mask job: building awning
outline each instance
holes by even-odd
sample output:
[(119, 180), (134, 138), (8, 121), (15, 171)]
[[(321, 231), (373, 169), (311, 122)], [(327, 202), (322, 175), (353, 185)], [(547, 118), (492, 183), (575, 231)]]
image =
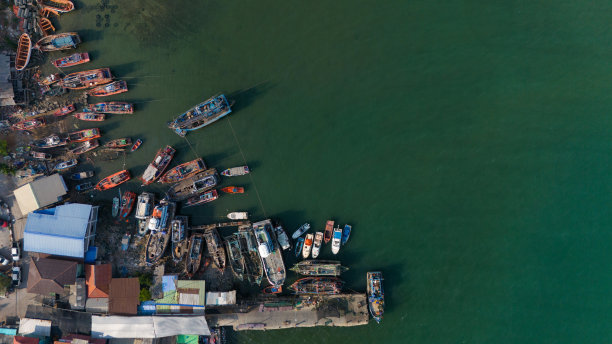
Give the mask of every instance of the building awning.
[(204, 316), (135, 316), (131, 317), (127, 316), (92, 316), (92, 322), (91, 335), (95, 338), (159, 338), (180, 335), (180, 334), (197, 335), (211, 335)]

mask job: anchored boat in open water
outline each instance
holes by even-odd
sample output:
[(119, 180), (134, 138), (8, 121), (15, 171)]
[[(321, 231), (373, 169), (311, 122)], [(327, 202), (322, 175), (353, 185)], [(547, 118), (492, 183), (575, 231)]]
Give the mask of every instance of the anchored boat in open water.
[(133, 105), (129, 103), (123, 102), (100, 102), (102, 103), (90, 104), (85, 108), (86, 111), (91, 112), (99, 113), (116, 114), (133, 114)]
[(269, 283), (273, 285), (281, 285), (284, 283), (286, 276), (286, 272), (280, 248), (273, 238), (273, 230), (271, 221), (269, 219), (257, 222), (252, 225), (252, 229), (258, 246), (258, 249), (264, 271)]
[(123, 218), (127, 218), (132, 210), (133, 209), (136, 197), (135, 193), (131, 191), (126, 191), (123, 195), (121, 199), (121, 204), (120, 208), (119, 217)]
[(185, 136), (187, 132), (199, 129), (213, 123), (218, 120), (231, 113), (230, 104), (224, 95), (220, 95), (212, 97), (180, 115), (173, 121), (168, 124), (169, 128), (175, 131), (178, 135)]
[(93, 128), (91, 129), (87, 129), (74, 132), (68, 134), (68, 141), (73, 143), (76, 142), (81, 142), (90, 140), (98, 138), (101, 136), (100, 132), (98, 128)]
[(185, 253), (183, 247), (183, 241), (185, 238), (187, 230), (187, 222), (188, 218), (185, 216), (175, 216), (170, 225), (172, 233), (171, 234), (171, 252), (174, 262), (177, 263), (182, 259)]

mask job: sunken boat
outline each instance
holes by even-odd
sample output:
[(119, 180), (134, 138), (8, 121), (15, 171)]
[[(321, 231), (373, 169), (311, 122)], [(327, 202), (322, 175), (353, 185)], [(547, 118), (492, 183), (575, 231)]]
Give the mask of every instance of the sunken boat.
[(241, 252), (245, 262), (245, 275), (248, 281), (253, 284), (260, 285), (263, 279), (264, 273), (257, 247), (257, 243), (250, 228), (246, 230), (242, 229), (238, 229), (240, 230), (236, 233), (240, 239)]
[(162, 200), (159, 205), (155, 207), (151, 216), (148, 221), (148, 228), (150, 232), (145, 251), (145, 261), (147, 265), (153, 265), (162, 257), (170, 241), (171, 233), (170, 235), (169, 224), (173, 218), (176, 207), (175, 203)]
[(73, 143), (76, 142), (81, 142), (90, 140), (98, 138), (101, 136), (100, 131), (98, 128), (93, 128), (91, 129), (87, 129), (74, 132), (68, 134), (68, 140)]
[(86, 52), (81, 53), (76, 53), (66, 56), (60, 58), (53, 61), (52, 60), (52, 64), (58, 68), (63, 68), (77, 65), (89, 62), (90, 60), (89, 54)]
[(127, 82), (120, 80), (96, 87), (88, 91), (88, 95), (100, 97), (113, 95), (122, 93), (128, 91)]
[(187, 229), (187, 222), (188, 218), (185, 216), (176, 216), (171, 222), (171, 251), (174, 262), (177, 263), (181, 261), (184, 255), (183, 242), (185, 238)]
[(225, 242), (227, 253), (229, 260), (229, 265), (235, 277), (241, 281), (244, 279), (245, 267), (245, 260), (242, 254), (241, 249), (240, 241), (238, 236), (235, 234), (225, 238)]
[(89, 112), (99, 113), (114, 114), (133, 114), (133, 106), (131, 103), (123, 102), (100, 102), (102, 103), (90, 104), (84, 109)]
[(52, 148), (66, 145), (69, 141), (67, 136), (60, 136), (56, 134), (53, 134), (40, 140), (35, 141), (34, 140), (33, 145), (39, 148), (43, 148), (44, 149), (48, 148)]

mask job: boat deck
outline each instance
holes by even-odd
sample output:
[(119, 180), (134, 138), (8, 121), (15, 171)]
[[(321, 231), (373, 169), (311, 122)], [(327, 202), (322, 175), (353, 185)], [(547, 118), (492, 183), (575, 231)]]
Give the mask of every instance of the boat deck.
[[(173, 199), (180, 200), (196, 195), (196, 194), (192, 192), (194, 188), (194, 182), (207, 177), (212, 176), (217, 174), (217, 170), (213, 168), (200, 172), (194, 175), (171, 186), (168, 192), (168, 196)], [(202, 193), (214, 187), (216, 184), (215, 185), (201, 190), (197, 193)]]

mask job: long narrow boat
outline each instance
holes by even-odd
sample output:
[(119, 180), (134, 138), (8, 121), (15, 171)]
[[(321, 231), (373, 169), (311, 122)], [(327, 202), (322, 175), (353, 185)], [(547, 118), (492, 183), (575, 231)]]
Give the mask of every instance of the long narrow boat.
[(330, 220), (328, 220), (326, 224), (326, 225), (324, 233), (324, 241), (326, 244), (332, 239), (334, 227), (334, 221)]
[(225, 269), (226, 263), (226, 257), (225, 250), (222, 243), (221, 239), (216, 229), (212, 228), (214, 229), (208, 230), (203, 234), (206, 240), (208, 250), (211, 255), (216, 266), (222, 271)]
[(307, 259), (310, 255), (312, 248), (314, 236), (312, 233), (308, 233), (305, 238), (305, 240), (302, 252), (302, 257), (305, 259)]
[(211, 190), (199, 195), (195, 196), (188, 199), (185, 204), (185, 207), (188, 207), (202, 204), (211, 202), (217, 199), (218, 199), (218, 194), (216, 190)]
[(342, 273), (348, 270), (348, 267), (343, 267), (339, 261), (315, 260), (304, 260), (295, 264), (290, 270), (302, 275), (309, 276), (338, 276)]
[(231, 113), (231, 109), (229, 103), (224, 95), (218, 95), (210, 98), (177, 117), (174, 121), (168, 123), (169, 128), (173, 130), (180, 136), (185, 136), (188, 131), (196, 130), (213, 123), (218, 120)]
[(94, 176), (94, 171), (85, 171), (76, 173), (70, 175), (70, 179), (73, 180), (82, 180), (90, 178)]
[(349, 238), (353, 227), (347, 224), (344, 227), (342, 234), (341, 244), (344, 245), (345, 245)]
[(71, 159), (71, 160), (64, 161), (56, 165), (54, 169), (59, 171), (63, 170), (76, 166), (78, 163), (79, 162), (75, 159)]
[(281, 224), (279, 222), (273, 229), (276, 235), (277, 240), (282, 249), (282, 250), (286, 250), (290, 248), (291, 246), (289, 239)]
[(88, 52), (84, 52), (82, 53), (75, 53), (52, 61), (53, 65), (59, 68), (63, 68), (77, 65), (86, 63), (90, 61), (90, 58)]
[(15, 66), (16, 70), (20, 71), (24, 69), (27, 65), (30, 59), (32, 43), (30, 38), (27, 33), (23, 33), (19, 38), (17, 52), (15, 62)]
[(218, 182), (216, 171), (216, 169), (212, 168), (198, 173), (187, 179), (181, 181), (171, 186), (168, 191), (167, 194), (170, 199), (178, 201), (183, 200), (191, 196), (197, 195), (209, 190), (216, 186)]
[(295, 294), (302, 295), (306, 294), (323, 295), (330, 295), (339, 294), (343, 288), (344, 282), (336, 277), (305, 277), (298, 280), (289, 287)]
[(132, 143), (131, 139), (129, 138), (118, 138), (120, 139), (115, 139), (111, 141), (104, 144), (104, 147), (109, 148), (123, 148), (131, 145)]
[(154, 194), (146, 192), (144, 192), (138, 196), (136, 210), (135, 217), (140, 220), (145, 220), (151, 215), (154, 205)]
[(85, 109), (90, 112), (100, 113), (117, 114), (133, 114), (133, 105), (129, 103), (123, 102), (103, 102), (101, 103), (93, 104), (89, 104)]
[(113, 95), (122, 93), (128, 91), (127, 84), (125, 81), (119, 80), (120, 81), (115, 81), (108, 84), (102, 85), (94, 88), (88, 91), (88, 95), (100, 97)]
[(39, 3), (41, 7), (60, 13), (65, 13), (74, 10), (74, 5), (71, 1), (67, 0), (38, 0), (38, 4)]
[(315, 234), (312, 251), (312, 258), (314, 259), (318, 257), (320, 253), (320, 249), (322, 245), (323, 237), (323, 232), (317, 231)]
[(238, 236), (235, 234), (225, 238), (226, 250), (228, 255), (229, 261), (229, 265), (234, 275), (238, 280), (242, 281), (244, 278), (244, 274), (246, 269), (245, 264), (245, 260), (243, 256), (242, 256), (240, 244)]
[(332, 240), (332, 253), (336, 255), (339, 251), (341, 246), (342, 236), (342, 230), (339, 225), (338, 227), (334, 228)]
[(39, 81), (39, 84), (43, 86), (48, 86), (53, 84), (61, 80), (61, 77), (59, 73), (54, 73), (56, 74), (51, 74)]
[(245, 165), (246, 166), (242, 166), (229, 168), (221, 172), (223, 173), (220, 173), (224, 176), (232, 177), (233, 176), (239, 176), (244, 175), (250, 173), (249, 167)]
[(75, 109), (76, 109), (74, 104), (69, 104), (71, 105), (68, 105), (56, 110), (53, 114), (56, 116), (63, 116), (75, 111)]
[(189, 247), (187, 253), (187, 258), (185, 264), (185, 271), (190, 278), (194, 276), (200, 268), (203, 250), (204, 250), (204, 239), (203, 234), (196, 233), (191, 236), (189, 242)]
[(298, 258), (302, 251), (304, 243), (304, 238), (302, 237), (298, 237), (296, 242), (295, 249), (295, 253), (294, 251), (296, 258), (297, 256)]
[(45, 122), (42, 118), (40, 119), (35, 119), (27, 120), (16, 123), (11, 127), (16, 130), (29, 130), (45, 126)]
[(227, 187), (221, 188), (222, 191), (229, 194), (244, 193), (244, 188), (242, 187), (231, 186)]
[(242, 228), (236, 233), (240, 238), (240, 243), (241, 253), (245, 260), (245, 275), (248, 281), (253, 284), (260, 285), (263, 279), (264, 274), (262, 261), (259, 255), (258, 245), (253, 232), (250, 229)]
[(248, 213), (246, 212), (232, 212), (228, 214), (227, 213), (227, 218), (231, 220), (244, 220), (248, 219)]
[(86, 112), (75, 113), (74, 116), (76, 118), (85, 121), (104, 121), (105, 119), (105, 114), (92, 113)]
[(111, 72), (109, 68), (101, 68), (99, 69), (89, 70), (85, 71), (77, 72), (69, 74), (63, 79), (61, 83), (63, 87), (70, 89), (81, 89), (93, 87), (98, 85), (105, 84), (112, 81), (112, 76)]
[(46, 36), (54, 32), (55, 32), (55, 28), (49, 19), (44, 17), (40, 17), (38, 23), (38, 25), (43, 34), (43, 36)]
[(176, 203), (172, 202), (162, 199), (158, 205), (154, 207), (153, 211), (148, 221), (148, 227), (152, 232), (157, 231), (164, 231), (168, 230), (170, 224), (174, 217), (176, 209)]
[(69, 151), (73, 154), (79, 155), (92, 150), (98, 147), (99, 147), (99, 141), (95, 139), (91, 139), (93, 140), (86, 141), (84, 142)]
[(252, 228), (253, 234), (256, 240), (259, 256), (268, 281), (272, 285), (282, 285), (286, 278), (286, 271), (283, 260), (281, 250), (274, 238), (273, 230), (271, 220), (268, 219), (253, 223)]
[(99, 182), (98, 182), (95, 188), (96, 190), (101, 191), (107, 190), (115, 187), (127, 181), (131, 178), (130, 174), (128, 170), (123, 170), (106, 177)]
[(132, 210), (134, 206), (136, 195), (135, 193), (131, 191), (127, 191), (122, 195), (120, 208), (119, 215), (120, 218), (127, 218)]
[(160, 177), (159, 182), (164, 183), (175, 183), (185, 179), (197, 173), (206, 169), (204, 161), (200, 158), (181, 164), (167, 171), (164, 175)]
[(68, 142), (68, 136), (64, 136), (60, 137), (60, 136), (56, 134), (53, 134), (40, 140), (35, 141), (34, 140), (33, 145), (39, 148), (43, 148), (44, 149), (48, 148), (52, 148), (66, 145)]
[(158, 178), (159, 178), (168, 166), (172, 159), (175, 153), (175, 149), (168, 145), (165, 148), (158, 150), (152, 162), (148, 166), (140, 178), (144, 186), (152, 183)]
[(301, 226), (293, 233), (292, 238), (292, 239), (296, 239), (306, 232), (311, 228), (311, 225), (309, 223), (305, 223)]
[(101, 136), (100, 131), (98, 128), (93, 128), (91, 129), (87, 129), (74, 132), (68, 134), (68, 138), (69, 142), (80, 142), (87, 141), (93, 139), (99, 138)]
[(156, 263), (163, 255), (168, 245), (169, 241), (170, 235), (167, 230), (159, 230), (150, 232), (145, 251), (145, 261), (147, 265), (152, 265)]
[(46, 36), (41, 39), (36, 43), (35, 48), (36, 48), (42, 51), (51, 51), (64, 50), (68, 49), (75, 48), (77, 44), (81, 43), (80, 37), (77, 33), (73, 32), (67, 32), (69, 33), (64, 33)]
[(382, 319), (384, 311), (384, 291), (382, 281), (383, 281), (383, 277), (381, 272), (367, 272), (367, 288), (368, 304), (370, 312), (375, 321), (379, 324)]
[(112, 213), (112, 217), (116, 217), (118, 214), (119, 213), (120, 201), (119, 197), (115, 197), (113, 198)]
[(171, 250), (173, 261), (178, 264), (185, 254), (183, 242), (185, 238), (187, 230), (187, 216), (175, 216), (174, 220), (172, 220), (170, 225), (171, 231)]

